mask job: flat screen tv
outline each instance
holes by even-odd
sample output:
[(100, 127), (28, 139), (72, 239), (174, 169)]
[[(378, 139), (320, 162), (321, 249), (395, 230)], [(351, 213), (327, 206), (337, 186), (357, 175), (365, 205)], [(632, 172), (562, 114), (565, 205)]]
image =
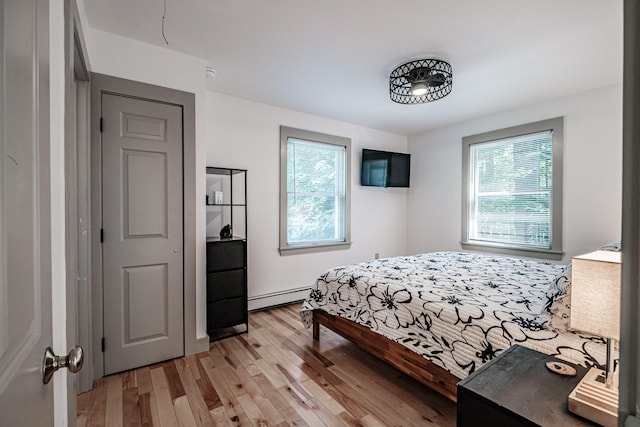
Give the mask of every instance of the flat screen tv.
[(362, 149), (361, 176), (361, 186), (390, 187), (409, 187), (410, 179), (410, 154), (382, 151), (367, 149)]

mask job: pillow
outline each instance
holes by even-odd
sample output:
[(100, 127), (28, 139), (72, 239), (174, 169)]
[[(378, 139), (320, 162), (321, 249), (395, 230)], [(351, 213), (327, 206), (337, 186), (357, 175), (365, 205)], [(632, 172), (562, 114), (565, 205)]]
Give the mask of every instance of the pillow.
[(565, 268), (554, 280), (546, 294), (547, 300), (540, 317), (541, 322), (546, 323), (549, 328), (561, 332), (567, 331), (569, 327), (571, 304), (571, 263), (565, 267)]
[(621, 242), (620, 240), (618, 241), (612, 242), (598, 248), (598, 250), (620, 252), (621, 248)]

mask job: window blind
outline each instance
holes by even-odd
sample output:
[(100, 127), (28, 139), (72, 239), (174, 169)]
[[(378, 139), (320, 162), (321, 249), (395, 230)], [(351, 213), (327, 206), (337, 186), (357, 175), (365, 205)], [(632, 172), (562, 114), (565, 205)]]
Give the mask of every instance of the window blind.
[(346, 147), (291, 138), (287, 139), (287, 242), (292, 245), (299, 244), (341, 242), (345, 241), (346, 216), (345, 211), (346, 187), (346, 174), (345, 169)]
[(540, 132), (470, 145), (470, 164), (468, 194), (469, 208), (468, 237), (472, 241), (510, 244), (545, 249), (551, 248), (552, 218), (552, 152), (553, 130)]

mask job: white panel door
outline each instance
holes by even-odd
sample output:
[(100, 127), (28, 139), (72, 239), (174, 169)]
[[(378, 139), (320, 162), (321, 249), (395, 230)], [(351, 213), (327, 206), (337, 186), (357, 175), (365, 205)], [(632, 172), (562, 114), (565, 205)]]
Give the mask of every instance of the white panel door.
[(183, 238), (182, 165), (182, 108), (174, 105), (103, 93), (101, 103), (102, 113), (103, 247), (104, 325), (105, 348), (104, 357), (105, 375), (184, 355), (183, 332)]
[(45, 349), (52, 344), (51, 316), (51, 241), (49, 139), (49, 70), (48, 65), (49, 45), (48, 0), (0, 0), (0, 267), (0, 426), (44, 426), (53, 424), (53, 384), (43, 385), (42, 365)]

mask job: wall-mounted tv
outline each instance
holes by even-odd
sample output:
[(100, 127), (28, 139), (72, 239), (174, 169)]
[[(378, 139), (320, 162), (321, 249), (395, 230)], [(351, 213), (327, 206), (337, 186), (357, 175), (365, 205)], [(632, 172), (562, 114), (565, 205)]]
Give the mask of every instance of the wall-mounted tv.
[(367, 149), (362, 149), (361, 176), (361, 185), (366, 186), (389, 187), (409, 187), (410, 179), (410, 154), (382, 151)]

